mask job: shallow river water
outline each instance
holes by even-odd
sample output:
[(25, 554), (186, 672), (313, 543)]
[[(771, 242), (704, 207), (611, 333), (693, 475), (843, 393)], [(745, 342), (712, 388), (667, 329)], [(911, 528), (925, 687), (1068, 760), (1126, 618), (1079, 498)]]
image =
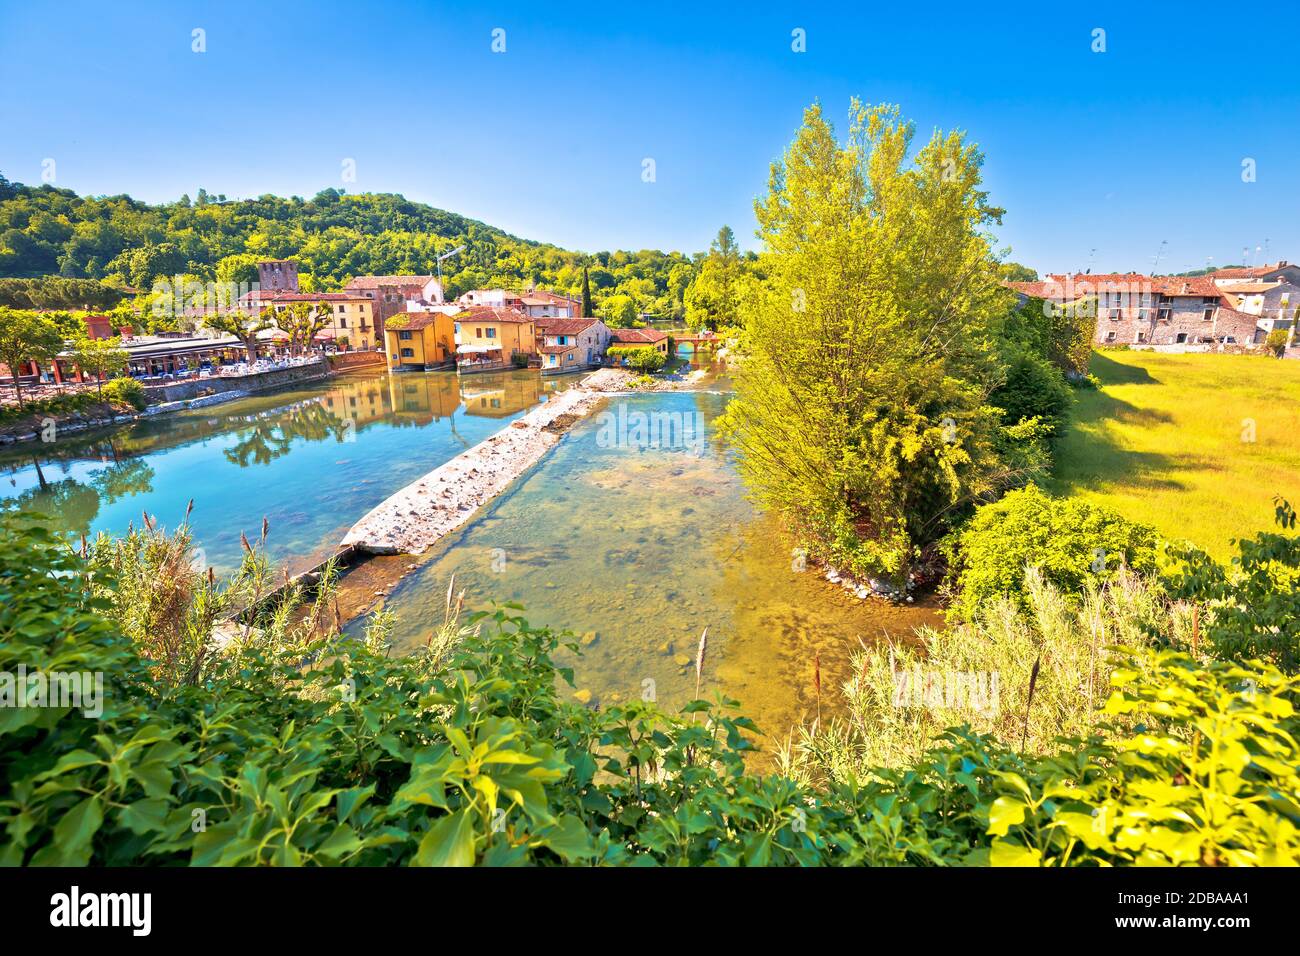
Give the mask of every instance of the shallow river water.
[(815, 715), (814, 662), (820, 659), (825, 717), (838, 710), (839, 686), (849, 675), (849, 656), (863, 641), (910, 636), (914, 626), (939, 620), (935, 606), (895, 606), (874, 600), (863, 603), (810, 571), (798, 571), (789, 545), (773, 521), (759, 515), (746, 499), (734, 466), (714, 440), (713, 422), (728, 401), (724, 393), (680, 392), (618, 397), (577, 425), (544, 460), (461, 531), (440, 543), (389, 595), (384, 605), (397, 614), (397, 649), (418, 646), (442, 616), (447, 584), (453, 572), (471, 607), (486, 608), (494, 601), (521, 602), (530, 622), (574, 631), (584, 648), (574, 664), (577, 691), (595, 703), (612, 703), (653, 693), (661, 704), (675, 708), (694, 696), (694, 659), (701, 630), (710, 628), (704, 694), (734, 697), (771, 737), (783, 738), (794, 724)]

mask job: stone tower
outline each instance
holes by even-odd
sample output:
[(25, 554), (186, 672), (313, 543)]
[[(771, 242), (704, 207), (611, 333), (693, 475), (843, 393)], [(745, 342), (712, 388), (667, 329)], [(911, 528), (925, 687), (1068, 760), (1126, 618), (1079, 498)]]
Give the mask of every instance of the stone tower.
[(298, 268), (296, 262), (289, 260), (273, 260), (258, 262), (258, 269), (260, 288), (261, 292), (277, 292), (286, 291), (295, 293), (299, 291)]

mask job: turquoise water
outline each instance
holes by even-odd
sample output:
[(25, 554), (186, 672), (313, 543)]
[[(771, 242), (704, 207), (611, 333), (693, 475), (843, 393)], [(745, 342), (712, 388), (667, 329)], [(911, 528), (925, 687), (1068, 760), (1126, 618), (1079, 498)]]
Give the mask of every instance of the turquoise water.
[(328, 553), (357, 518), (401, 487), (483, 439), (574, 379), (543, 380), (536, 372), (523, 370), (458, 378), (454, 373), (411, 373), (361, 372), (207, 408), (169, 414), (108, 430), (72, 435), (51, 443), (29, 442), (0, 451), (0, 495), (20, 508), (52, 515), (58, 527), (76, 535), (123, 531), (145, 511), (169, 528), (182, 520), (189, 498), (196, 502), (191, 524), (205, 561), (224, 574), (239, 562), (241, 531), (254, 538), (264, 517), (269, 521), (271, 556), (295, 570)]
[(549, 456), (465, 527), (432, 550), (383, 602), (396, 616), (395, 649), (412, 650), (441, 621), (448, 580), (454, 574), (470, 608), (486, 609), (494, 602), (518, 601), (532, 623), (570, 629), (580, 636), (584, 653), (573, 664), (581, 700), (607, 705), (652, 694), (665, 706), (678, 706), (694, 696), (694, 660), (702, 630), (709, 627), (704, 695), (720, 691), (739, 700), (764, 729), (783, 739), (789, 728), (817, 711), (814, 669), (820, 666), (828, 711), (838, 706), (840, 683), (850, 676), (850, 655), (865, 641), (910, 634), (914, 625), (938, 622), (937, 608), (861, 602), (812, 572), (800, 569), (777, 522), (760, 514), (747, 501), (732, 461), (715, 440), (714, 423), (729, 395), (700, 391), (650, 394), (612, 399), (569, 431)]

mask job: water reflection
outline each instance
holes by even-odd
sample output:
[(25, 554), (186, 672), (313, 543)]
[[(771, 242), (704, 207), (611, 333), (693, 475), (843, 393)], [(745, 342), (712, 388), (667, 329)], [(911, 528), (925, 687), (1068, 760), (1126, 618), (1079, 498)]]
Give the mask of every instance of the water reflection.
[(276, 557), (298, 567), (328, 551), (359, 516), (400, 487), (485, 437), (569, 382), (543, 381), (538, 373), (522, 370), (480, 375), (463, 381), (453, 373), (354, 373), (321, 383), (140, 421), (114, 429), (71, 435), (51, 443), (27, 444), (0, 451), (0, 471), (10, 478), (5, 500), (10, 506), (51, 515), (57, 528), (75, 535), (122, 531), (145, 510), (169, 526), (180, 519), (191, 496), (197, 502), (193, 523), (207, 560), (223, 571), (238, 562), (240, 530), (255, 531), (264, 516), (272, 520), (272, 549)]

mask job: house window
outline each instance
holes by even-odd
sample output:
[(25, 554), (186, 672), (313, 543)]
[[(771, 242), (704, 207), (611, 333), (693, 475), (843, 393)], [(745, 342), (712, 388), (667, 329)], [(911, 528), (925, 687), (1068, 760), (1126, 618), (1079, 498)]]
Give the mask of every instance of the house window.
[(1213, 307), (1205, 307), (1203, 315), (1203, 321), (1210, 321), (1213, 319), (1214, 309)]
[(412, 338), (412, 331), (399, 331), (399, 339), (403, 341), (410, 341)]
[(1119, 308), (1109, 308), (1109, 318), (1113, 321), (1117, 321), (1121, 318), (1122, 310)]
[(348, 321), (346, 317), (341, 317), (339, 320), (339, 324), (341, 328), (348, 328), (347, 323)]
[(414, 353), (413, 349), (409, 348), (402, 348), (401, 353), (403, 358), (414, 358)]
[(489, 339), (496, 339), (496, 329), (492, 327), (488, 327), (486, 331), (486, 337)]
[(1167, 322), (1171, 320), (1171, 307), (1167, 306), (1161, 306), (1158, 311), (1158, 319), (1161, 321)]
[(1187, 333), (1178, 333), (1175, 338), (1175, 342), (1179, 344), (1186, 343), (1187, 339)]
[(1144, 343), (1146, 340), (1146, 334), (1139, 330), (1136, 334), (1136, 343)]
[(1226, 336), (1224, 340), (1226, 344), (1235, 344), (1236, 340), (1235, 336)]
[(483, 331), (481, 327), (475, 329), (475, 335), (478, 339), (483, 337)]

